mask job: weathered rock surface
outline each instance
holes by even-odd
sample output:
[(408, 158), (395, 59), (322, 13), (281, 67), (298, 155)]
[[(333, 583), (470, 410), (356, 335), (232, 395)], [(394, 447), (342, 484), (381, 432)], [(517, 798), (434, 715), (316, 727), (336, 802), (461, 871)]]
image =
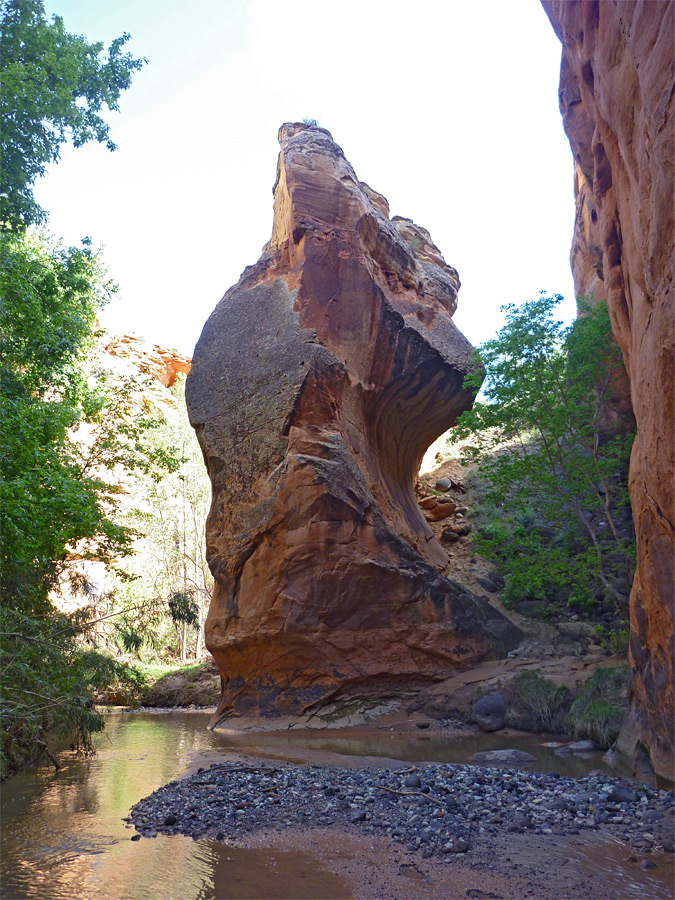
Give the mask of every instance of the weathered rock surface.
[(649, 747), (656, 771), (673, 779), (675, 706), (673, 677), (675, 524), (674, 459), (674, 353), (673, 228), (674, 206), (673, 167), (675, 162), (674, 73), (675, 4), (671, 2), (600, 2), (593, 0), (541, 0), (563, 47), (560, 89), (560, 108), (574, 155), (577, 216), (571, 256), (577, 294), (592, 293), (608, 302), (614, 332), (623, 353), (630, 382), (630, 400), (638, 428), (631, 461), (630, 489), (638, 548), (637, 569), (631, 596), (631, 663), (633, 671), (633, 700), (629, 722), (621, 741), (627, 750), (640, 742)]
[(109, 366), (113, 363), (111, 358), (119, 359), (122, 363), (126, 363), (127, 368), (131, 373), (149, 376), (165, 388), (172, 388), (179, 374), (186, 374), (190, 371), (191, 363), (190, 359), (174, 350), (166, 349), (137, 337), (128, 335), (116, 336), (103, 332), (98, 342)]
[(476, 722), (481, 730), (487, 732), (493, 732), (499, 730), (504, 727), (506, 720), (507, 706), (501, 693), (493, 693), (482, 697), (476, 703), (474, 707), (474, 717)]
[(217, 588), (206, 624), (206, 640), (225, 681), (219, 713), (297, 712), (343, 693), (381, 692), (448, 675), (451, 670), (505, 653), (518, 642), (519, 631), (489, 605), (436, 571), (448, 561), (415, 500), (413, 482), (425, 449), (472, 401), (462, 383), (470, 365), (471, 347), (452, 322), (460, 281), (425, 231), (405, 218), (390, 219), (386, 200), (360, 181), (327, 130), (296, 123), (281, 127), (272, 237), (256, 266), (249, 267), (212, 313), (197, 345), (186, 391), (189, 412), (203, 449), (214, 492), (206, 545)]

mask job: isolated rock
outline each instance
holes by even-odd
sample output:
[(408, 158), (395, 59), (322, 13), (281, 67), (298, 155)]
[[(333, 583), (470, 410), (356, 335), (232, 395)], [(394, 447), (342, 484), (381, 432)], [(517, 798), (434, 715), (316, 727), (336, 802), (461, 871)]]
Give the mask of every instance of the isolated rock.
[(456, 507), (454, 503), (450, 502), (440, 502), (430, 509), (428, 511), (425, 517), (431, 521), (440, 521), (447, 518), (455, 512)]
[(555, 750), (555, 755), (561, 757), (573, 755), (583, 755), (595, 752), (600, 748), (591, 740), (579, 740), (581, 741), (572, 742), (564, 745)]
[(479, 752), (473, 755), (468, 760), (475, 765), (496, 766), (527, 766), (536, 761), (534, 756), (523, 751), (515, 749), (501, 749)]
[(479, 699), (474, 706), (474, 717), (476, 722), (481, 730), (487, 732), (493, 732), (499, 730), (505, 726), (507, 708), (503, 696), (499, 693), (493, 694), (489, 694)]
[(471, 363), (471, 347), (452, 322), (460, 280), (423, 229), (400, 217), (390, 220), (386, 200), (360, 181), (326, 129), (295, 123), (281, 127), (272, 237), (261, 257), (226, 294), (206, 324), (196, 348), (186, 393), (190, 417), (202, 446), (212, 484), (213, 501), (207, 527), (207, 551), (217, 586), (206, 624), (206, 641), (224, 677), (224, 691), (218, 714), (298, 712), (352, 691), (380, 692), (438, 677), (487, 657), (502, 655), (518, 643), (519, 631), (494, 609), (436, 570), (447, 562), (447, 553), (434, 538), (415, 497), (413, 483), (425, 450), (472, 402), (462, 383)]
[(478, 584), (486, 590), (491, 593), (495, 593), (498, 591), (498, 587), (490, 577), (477, 576), (475, 579), (476, 583)]
[(631, 712), (618, 746), (632, 754), (641, 743), (648, 747), (656, 772), (672, 780), (675, 769), (674, 737), (675, 697), (673, 658), (675, 587), (674, 581), (675, 537), (675, 443), (672, 439), (675, 416), (675, 378), (673, 262), (675, 255), (673, 210), (674, 108), (674, 64), (675, 4), (667, 2), (576, 0), (541, 0), (563, 47), (559, 97), (564, 123), (574, 155), (577, 213), (571, 258), (577, 296), (590, 293), (608, 303), (613, 330), (624, 357), (631, 389), (622, 407), (620, 385), (617, 389), (616, 431), (632, 408), (638, 428), (630, 465), (630, 492), (637, 539), (637, 567), (631, 595), (630, 657), (633, 676)]

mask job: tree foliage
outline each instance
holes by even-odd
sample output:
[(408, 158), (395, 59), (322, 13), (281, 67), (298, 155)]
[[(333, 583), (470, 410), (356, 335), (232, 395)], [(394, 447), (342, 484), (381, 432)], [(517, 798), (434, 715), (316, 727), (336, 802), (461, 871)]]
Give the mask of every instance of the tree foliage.
[(89, 242), (69, 249), (26, 230), (47, 217), (33, 197), (34, 182), (59, 155), (61, 146), (69, 139), (78, 147), (93, 139), (115, 149), (101, 111), (117, 109), (118, 98), (143, 62), (122, 51), (129, 35), (115, 39), (108, 49), (66, 32), (60, 16), (47, 21), (42, 0), (0, 0), (0, 118), (3, 145), (0, 163), (0, 597), (0, 772), (2, 776), (45, 752), (48, 733), (70, 733), (87, 746), (91, 734), (103, 725), (91, 708), (91, 689), (113, 678), (133, 678), (133, 673), (91, 646), (93, 606), (67, 616), (55, 608), (51, 598), (62, 588), (94, 598), (84, 564), (94, 560), (109, 568), (132, 548), (133, 532), (116, 520), (120, 473), (134, 468), (148, 470), (171, 461), (147, 447), (144, 434), (156, 424), (133, 409), (133, 385), (115, 386), (93, 377), (86, 364), (94, 344), (97, 312), (113, 291)]
[(137, 671), (92, 648), (82, 638), (89, 632), (88, 611), (73, 615), (65, 615), (53, 609), (49, 615), (31, 616), (3, 604), (0, 608), (0, 663), (3, 669), (0, 684), (0, 710), (2, 714), (2, 730), (0, 734), (0, 779), (49, 752), (47, 740), (51, 737), (67, 739), (73, 747), (89, 749), (91, 735), (103, 729), (103, 721), (92, 705), (92, 693), (115, 682), (140, 688), (140, 676)]
[(113, 638), (121, 625), (138, 636), (143, 646), (143, 655), (151, 659), (175, 653), (185, 662), (190, 648), (196, 659), (201, 658), (203, 622), (212, 597), (213, 581), (206, 559), (204, 532), (210, 501), (210, 485), (198, 443), (188, 420), (184, 397), (184, 379), (179, 379), (173, 389), (175, 405), (165, 411), (165, 421), (150, 437), (157, 453), (176, 453), (177, 466), (159, 480), (142, 471), (137, 471), (129, 485), (133, 501), (125, 505), (121, 521), (137, 533), (132, 553), (119, 568), (115, 589), (118, 603), (133, 611), (144, 608), (148, 618), (123, 615), (113, 627)]
[[(132, 550), (135, 532), (119, 521), (116, 512), (121, 494), (120, 479), (134, 471), (158, 473), (176, 465), (173, 455), (147, 440), (160, 421), (137, 408), (135, 383), (112, 383), (90, 368), (97, 313), (113, 289), (90, 246), (65, 248), (37, 236), (4, 234), (0, 235), (0, 453), (0, 666), (0, 704), (3, 722), (2, 761), (8, 768), (44, 745), (46, 729), (75, 730), (83, 742), (99, 722), (90, 709), (90, 687), (115, 668), (114, 662), (82, 643), (96, 614), (95, 596), (87, 575), (87, 564), (97, 563), (109, 569)], [(62, 591), (87, 596), (93, 603), (70, 618), (55, 610), (52, 597)]]
[(170, 454), (149, 444), (146, 435), (160, 424), (156, 416), (139, 414), (135, 401), (136, 383), (110, 383), (87, 371), (86, 361), (93, 349), (96, 314), (113, 289), (90, 246), (65, 248), (41, 238), (4, 235), (0, 241), (0, 414), (2, 556), (0, 562), (0, 590), (14, 608), (40, 613), (49, 607), (48, 595), (77, 560), (98, 560), (107, 565), (129, 552), (134, 532), (116, 521), (114, 514), (120, 494), (121, 471), (162, 469), (174, 465)]
[(0, 565), (0, 586), (4, 598), (23, 611), (41, 612), (48, 608), (47, 598), (68, 558), (68, 549), (84, 538), (94, 542), (100, 552), (112, 555), (125, 549), (127, 536), (104, 516), (99, 491), (108, 492), (98, 479), (83, 477), (87, 462), (82, 448), (71, 434), (77, 422), (91, 422), (101, 412), (101, 393), (90, 390), (83, 369), (83, 358), (91, 347), (96, 313), (104, 301), (108, 289), (90, 247), (74, 248), (51, 247), (41, 239), (5, 235), (0, 239), (0, 289), (3, 303), (0, 312), (0, 439), (3, 481), (1, 486), (2, 558)]
[(129, 87), (134, 72), (141, 68), (145, 61), (123, 51), (130, 35), (124, 34), (113, 41), (105, 53), (103, 43), (89, 43), (84, 36), (68, 34), (61, 17), (46, 18), (42, 0), (2, 0), (0, 11), (0, 115), (3, 145), (0, 167), (0, 224), (15, 230), (23, 230), (27, 225), (45, 222), (46, 215), (34, 199), (33, 188), (36, 179), (44, 174), (47, 164), (58, 161), (61, 147), (69, 138), (76, 148), (92, 140), (105, 143), (110, 150), (116, 149), (109, 135), (109, 125), (101, 115), (102, 109), (117, 110), (120, 94)]
[(583, 314), (568, 328), (554, 318), (554, 310), (562, 297), (544, 295), (521, 306), (505, 306), (506, 322), (495, 338), (480, 346), (474, 371), (466, 382), (476, 393), (482, 387), (482, 399), (461, 416), (457, 427), (459, 439), (471, 436), (474, 444), (468, 454), (480, 461), (479, 471), (486, 487), (482, 520), (477, 537), (479, 549), (498, 563), (506, 577), (506, 599), (565, 600), (572, 605), (590, 606), (598, 598), (610, 599), (622, 612), (625, 607), (635, 555), (627, 488), (627, 470), (633, 434), (612, 434), (605, 425), (607, 404), (623, 362), (612, 336), (607, 309), (602, 303), (582, 307)]

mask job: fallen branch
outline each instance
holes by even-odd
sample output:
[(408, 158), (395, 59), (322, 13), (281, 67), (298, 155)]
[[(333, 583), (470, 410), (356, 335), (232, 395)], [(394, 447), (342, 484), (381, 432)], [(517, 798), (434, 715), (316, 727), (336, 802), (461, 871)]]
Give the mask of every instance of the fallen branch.
[(37, 741), (38, 745), (41, 751), (41, 755), (43, 754), (47, 756), (50, 761), (54, 766), (56, 771), (60, 771), (61, 767), (58, 761), (47, 746), (47, 745), (40, 741)]

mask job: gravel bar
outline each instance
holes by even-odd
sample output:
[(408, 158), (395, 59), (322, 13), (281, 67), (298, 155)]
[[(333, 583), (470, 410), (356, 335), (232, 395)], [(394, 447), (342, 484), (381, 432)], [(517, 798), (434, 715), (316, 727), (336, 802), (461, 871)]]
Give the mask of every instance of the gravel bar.
[(158, 832), (235, 841), (259, 829), (318, 826), (382, 834), (427, 858), (467, 852), (490, 837), (507, 832), (564, 835), (599, 829), (624, 841), (639, 853), (663, 850), (672, 854), (675, 807), (674, 793), (598, 774), (576, 779), (514, 770), (463, 765), (431, 764), (402, 769), (382, 768), (350, 769), (334, 766), (230, 764), (216, 764), (190, 777), (167, 784), (136, 804), (125, 821), (132, 823), (138, 832), (133, 839), (157, 837)]

